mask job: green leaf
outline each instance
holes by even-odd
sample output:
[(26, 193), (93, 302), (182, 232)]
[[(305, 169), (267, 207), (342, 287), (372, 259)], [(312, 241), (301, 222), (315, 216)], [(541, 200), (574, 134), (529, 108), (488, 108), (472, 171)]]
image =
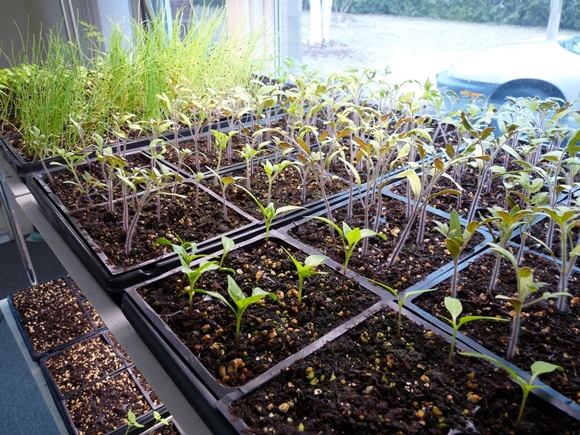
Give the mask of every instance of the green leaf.
[(228, 275), (228, 292), (230, 296), (236, 303), (236, 304), (240, 301), (246, 298), (246, 295), (245, 295), (232, 277)]
[(451, 297), (448, 296), (444, 298), (444, 305), (451, 315), (453, 319), (453, 323), (455, 323), (457, 319), (457, 318), (461, 313), (463, 309), (461, 302), (458, 299)]
[(458, 258), (461, 252), (461, 247), (455, 240), (448, 238), (447, 237), (445, 241), (447, 249), (454, 258)]
[(408, 181), (411, 187), (411, 189), (415, 197), (419, 197), (422, 191), (422, 187), (420, 178), (414, 170), (409, 169), (404, 171), (397, 175), (397, 178), (407, 178)]
[(304, 261), (304, 266), (309, 267), (314, 267), (318, 266), (323, 263), (328, 257), (324, 255), (318, 254), (312, 254), (307, 257)]
[(234, 249), (235, 243), (232, 239), (225, 236), (222, 236), (221, 240), (222, 242), (223, 249), (225, 253), (232, 251)]
[(553, 372), (555, 370), (564, 371), (563, 367), (557, 365), (542, 361), (535, 361), (531, 367), (532, 377), (536, 377), (542, 374), (547, 373)]

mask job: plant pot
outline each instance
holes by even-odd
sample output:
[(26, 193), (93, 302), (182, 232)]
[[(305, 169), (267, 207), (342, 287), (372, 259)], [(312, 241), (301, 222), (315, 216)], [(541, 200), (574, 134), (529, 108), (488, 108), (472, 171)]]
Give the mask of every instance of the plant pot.
[[(436, 231), (433, 221), (448, 222), (450, 214), (428, 207), (425, 238), (422, 245), (415, 244), (416, 228), (412, 232), (397, 261), (393, 267), (387, 267), (387, 261), (391, 255), (398, 236), (407, 222), (405, 215), (405, 202), (388, 195), (383, 195), (380, 229), (386, 240), (382, 240), (375, 236), (368, 239), (369, 246), (368, 255), (364, 256), (360, 251), (365, 241), (360, 241), (349, 262), (349, 268), (360, 276), (378, 281), (389, 286), (398, 291), (402, 291), (416, 283), (430, 279), (438, 275), (440, 269), (452, 261), (451, 255), (446, 252), (445, 237)], [(279, 231), (295, 238), (339, 262), (344, 260), (344, 250), (338, 234), (330, 235), (329, 226), (306, 216), (299, 220), (280, 227)], [(348, 200), (334, 202), (331, 206), (332, 219), (340, 228), (345, 221), (353, 228), (365, 228), (364, 221), (358, 203), (354, 204), (353, 218), (349, 219), (346, 213)], [(466, 258), (484, 249), (492, 237), (483, 227), (476, 231), (467, 248), (463, 252), (460, 258)], [(308, 214), (314, 216), (327, 217), (327, 209), (320, 209)]]
[(62, 349), (85, 338), (93, 336), (106, 327), (97, 313), (88, 300), (87, 301), (69, 277), (65, 276), (49, 282), (14, 293), (8, 296), (8, 301), (17, 323), (19, 329), (32, 358), (38, 360), (49, 353)]
[[(97, 384), (101, 386), (101, 391), (96, 393), (97, 403), (107, 394), (106, 389), (109, 379), (121, 376), (123, 372), (130, 372), (132, 379), (129, 383), (132, 390), (136, 390), (133, 381), (138, 388), (138, 394), (146, 400), (150, 408), (161, 413), (165, 412), (163, 405), (128, 357), (120, 347), (110, 332), (104, 331), (99, 334), (75, 343), (59, 351), (43, 357), (40, 361), (42, 370), (54, 400), (64, 421), (68, 426), (69, 433), (74, 434), (82, 431), (81, 426), (90, 422), (90, 417), (79, 413), (75, 418), (71, 415), (76, 407), (71, 404), (75, 397), (82, 396), (85, 389)], [(152, 410), (137, 415), (139, 423), (149, 423), (153, 421)], [(97, 418), (92, 420), (97, 429), (101, 423), (102, 429), (111, 422), (105, 422), (106, 418)], [(135, 400), (136, 396), (128, 395), (119, 391), (119, 400)], [(109, 432), (123, 434), (125, 428), (120, 419), (121, 428)], [(131, 403), (122, 403), (124, 408), (132, 408)], [(118, 412), (120, 406), (114, 405), (112, 408)], [(122, 413), (117, 415), (117, 427)]]
[[(381, 310), (316, 351), (287, 367), (268, 383), (223, 397), (218, 403), (218, 408), (235, 429), (229, 433), (265, 433), (273, 431), (291, 434), (331, 432), (342, 433), (425, 433), (434, 434), (495, 432), (503, 434), (518, 432), (514, 423), (521, 397), (521, 391), (505, 374), (486, 361), (456, 355), (449, 366), (445, 362), (449, 348), (449, 336), (436, 326), (404, 310), (404, 318), (401, 336), (396, 336), (397, 324), (395, 313), (386, 305)], [(552, 407), (551, 397), (541, 393), (529, 399), (519, 429), (524, 433), (574, 432), (580, 425), (578, 419)], [(460, 342), (456, 345), (463, 350), (473, 351), (467, 344)]]
[[(246, 294), (250, 293), (252, 286), (262, 284), (263, 288), (278, 293), (278, 301), (265, 303), (263, 307), (249, 307), (246, 316), (253, 320), (242, 321), (242, 335), (240, 351), (234, 345), (232, 317), (221, 304), (196, 300), (191, 316), (187, 314), (187, 296), (181, 296), (182, 302), (174, 296), (180, 292), (175, 287), (183, 275), (180, 269), (126, 290), (124, 294), (122, 309), (127, 318), (199, 413), (215, 433), (223, 433), (224, 428), (212, 416), (215, 411), (215, 400), (270, 378), (285, 366), (289, 358), (294, 360), (319, 347), (340, 331), (357, 323), (364, 317), (363, 313), (376, 309), (378, 300), (391, 298), (385, 292), (373, 288), (366, 282), (357, 283), (348, 279), (345, 288), (336, 293), (335, 285), (343, 278), (333, 270), (334, 263), (330, 263), (331, 268), (324, 268), (330, 275), (307, 278), (310, 282), (299, 317), (294, 310), (296, 306), (291, 286), (287, 288), (288, 263), (293, 264), (277, 246), (285, 246), (301, 258), (314, 252), (307, 249), (302, 255), (291, 239), (280, 236), (273, 232), (267, 245), (262, 244), (264, 236), (260, 235), (240, 245), (225, 258), (224, 265), (237, 271), (235, 279)], [(216, 291), (223, 288), (225, 279), (208, 274), (207, 281), (200, 279), (200, 283)], [(188, 336), (171, 330), (181, 324), (188, 325)], [(167, 312), (169, 306), (174, 306), (174, 312)], [(169, 291), (158, 292), (166, 286)], [(198, 322), (201, 327), (194, 327)]]
[[(578, 364), (572, 353), (579, 344), (577, 323), (580, 312), (577, 298), (568, 298), (568, 303), (572, 306), (564, 313), (557, 313), (553, 302), (545, 301), (531, 306), (523, 310), (517, 350), (515, 358), (507, 362), (505, 357), (513, 322), (499, 322), (487, 321), (466, 323), (459, 332), (461, 339), (476, 351), (492, 355), (498, 360), (525, 373), (534, 361), (543, 361), (562, 366), (565, 371), (546, 378), (550, 389), (539, 390), (539, 394), (552, 398), (556, 407), (580, 420), (580, 403), (577, 395), (580, 382), (576, 374)], [(500, 281), (496, 290), (488, 294), (489, 272), (495, 258), (490, 249), (459, 264), (458, 297), (463, 306), (463, 315), (480, 315), (510, 319), (513, 315), (511, 306), (504, 301), (494, 298), (496, 294), (511, 295), (516, 291), (515, 274), (511, 266), (502, 261), (500, 272)], [(449, 332), (451, 327), (440, 319), (440, 316), (450, 317), (443, 305), (443, 298), (449, 294), (449, 285), (452, 269), (448, 268), (436, 279), (421, 285), (438, 290), (409, 298), (407, 306), (413, 312)], [(534, 299), (546, 291), (554, 292), (558, 276), (549, 259), (527, 250), (524, 259), (524, 265), (534, 268), (534, 280), (548, 282), (550, 286), (538, 290), (538, 295), (531, 295), (528, 299)], [(577, 288), (580, 274), (578, 269), (571, 278), (569, 289)]]
[(100, 434), (123, 435), (128, 428), (124, 422), (129, 410), (133, 411), (139, 423), (151, 426), (154, 422), (153, 413), (155, 409), (162, 414), (166, 411), (162, 406), (155, 406), (141, 386), (131, 368), (125, 368), (95, 382), (85, 385), (75, 392), (64, 397), (57, 404), (71, 435), (84, 434)]
[[(151, 223), (142, 225), (144, 231), (140, 237), (146, 246), (144, 254), (148, 255), (150, 259), (132, 260), (123, 253), (124, 233), (119, 233), (120, 221), (108, 219), (106, 209), (101, 206), (102, 212), (93, 213), (98, 207), (85, 207), (72, 210), (66, 207), (47, 183), (46, 176), (38, 173), (28, 179), (28, 187), (40, 205), (47, 218), (75, 253), (93, 274), (101, 286), (111, 292), (120, 292), (123, 288), (161, 274), (177, 266), (179, 261), (176, 255), (153, 246), (156, 239), (168, 235), (155, 219)], [(218, 216), (214, 217), (214, 213), (221, 213), (223, 203), (221, 198), (201, 186), (200, 189), (203, 200), (201, 207), (207, 207), (212, 211), (200, 212), (204, 220), (197, 220), (192, 212), (193, 198), (180, 199), (179, 203), (191, 208), (170, 217), (162, 216), (161, 222), (168, 230), (187, 240), (196, 240), (200, 251), (208, 251), (219, 245), (222, 234), (237, 240), (243, 240), (246, 234), (257, 221), (234, 206), (226, 204), (230, 212), (230, 223), (221, 222)], [(182, 188), (192, 192), (195, 186), (189, 181), (184, 181)], [(165, 209), (173, 213), (177, 211), (174, 207)], [(163, 200), (171, 206), (169, 196)], [(192, 227), (196, 236), (188, 235)], [(84, 215), (93, 212), (89, 219)], [(133, 251), (140, 254), (143, 248)], [(181, 220), (182, 226), (178, 226), (177, 220)], [(120, 262), (114, 259), (120, 257)]]
[[(0, 151), (20, 177), (24, 179), (34, 174), (43, 172), (45, 170), (43, 166), (43, 162), (49, 170), (52, 162), (64, 163), (63, 159), (57, 156), (45, 159), (33, 160), (26, 159), (11, 143), (14, 139), (20, 139), (20, 134), (9, 138), (0, 136)], [(126, 151), (141, 150), (147, 150), (152, 140), (152, 137), (144, 137), (128, 141), (123, 147)], [(210, 128), (220, 130), (229, 128), (226, 119), (222, 119)], [(241, 121), (243, 125), (250, 125), (255, 121), (253, 117), (249, 115), (244, 115)], [(173, 132), (168, 132), (160, 136), (160, 137), (167, 141), (172, 141), (175, 136)], [(184, 137), (190, 134), (189, 129), (181, 129), (177, 132), (180, 137)], [(109, 144), (115, 151), (117, 146), (113, 143)], [(209, 131), (209, 127), (207, 126), (203, 128), (204, 133)], [(89, 157), (94, 158), (94, 151)], [(83, 150), (79, 149), (79, 153)]]

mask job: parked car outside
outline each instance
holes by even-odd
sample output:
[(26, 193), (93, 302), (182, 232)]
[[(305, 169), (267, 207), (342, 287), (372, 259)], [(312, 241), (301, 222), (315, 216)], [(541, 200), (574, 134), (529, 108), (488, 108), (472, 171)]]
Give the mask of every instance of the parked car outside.
[(574, 103), (574, 109), (580, 109), (580, 36), (574, 36), (563, 39), (532, 42), (502, 46), (474, 52), (454, 62), (449, 69), (437, 74), (437, 87), (441, 92), (452, 91), (460, 97), (467, 98), (485, 96), (489, 102), (497, 106), (505, 103), (506, 97), (538, 97), (542, 99), (553, 97)]

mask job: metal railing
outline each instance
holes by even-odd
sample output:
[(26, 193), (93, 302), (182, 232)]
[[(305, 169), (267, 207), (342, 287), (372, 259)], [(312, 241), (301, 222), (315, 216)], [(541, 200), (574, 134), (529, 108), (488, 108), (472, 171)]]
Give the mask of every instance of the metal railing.
[(7, 212), (8, 224), (11, 230), (18, 248), (23, 263), (27, 272), (28, 278), (32, 286), (38, 285), (32, 262), (20, 227), (11, 196), (7, 193), (10, 191), (8, 187), (3, 173), (0, 171), (0, 201), (5, 205)]

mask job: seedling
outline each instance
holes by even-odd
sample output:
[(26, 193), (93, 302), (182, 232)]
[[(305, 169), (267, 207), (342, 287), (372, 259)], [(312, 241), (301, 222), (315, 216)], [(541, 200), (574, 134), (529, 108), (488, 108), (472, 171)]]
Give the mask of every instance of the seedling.
[(86, 195), (89, 201), (92, 202), (90, 196), (88, 189), (87, 189), (79, 176), (79, 171), (78, 169), (81, 164), (86, 162), (88, 165), (88, 161), (89, 152), (81, 154), (72, 151), (68, 151), (62, 148), (57, 148), (54, 153), (63, 159), (64, 163), (56, 161), (51, 162), (50, 164), (66, 168), (75, 180), (66, 180), (64, 183), (73, 185), (80, 195)]
[[(209, 254), (197, 253), (198, 248), (196, 242), (184, 242), (179, 236), (175, 235), (180, 244), (176, 244), (165, 238), (158, 238), (154, 244), (163, 244), (171, 247), (174, 252), (178, 255), (182, 268), (183, 273), (187, 278), (189, 285), (185, 287), (181, 294), (187, 294), (189, 299), (189, 313), (192, 314), (193, 298), (194, 294), (202, 290), (195, 287), (197, 282), (204, 273), (214, 270), (226, 271), (232, 273), (236, 273), (232, 268), (223, 268), (223, 262), (226, 256), (234, 247), (234, 241), (226, 236), (221, 237), (223, 249), (222, 255), (219, 262), (213, 259), (217, 256)], [(195, 259), (203, 259), (195, 269), (191, 269), (191, 264)]]
[[(504, 249), (515, 230), (519, 227), (525, 224), (534, 212), (529, 209), (520, 209), (519, 205), (514, 204), (508, 212), (499, 207), (492, 207), (487, 209), (491, 215), (491, 217), (485, 221), (490, 222), (495, 225), (499, 233), (499, 247)], [(499, 273), (501, 256), (496, 253), (496, 260), (490, 277), (489, 290), (495, 290), (497, 283), (497, 278)]]
[(236, 333), (235, 340), (236, 348), (239, 349), (239, 336), (241, 325), (241, 319), (246, 309), (251, 305), (263, 299), (268, 296), (273, 300), (277, 300), (277, 297), (275, 293), (267, 292), (258, 287), (254, 288), (251, 296), (247, 297), (242, 291), (238, 285), (232, 277), (228, 275), (228, 292), (234, 303), (232, 306), (221, 294), (211, 291), (199, 290), (201, 292), (219, 300), (232, 310), (236, 318)]
[(266, 203), (270, 203), (272, 200), (272, 191), (273, 183), (280, 174), (284, 169), (290, 166), (295, 166), (299, 164), (298, 162), (292, 162), (287, 160), (283, 160), (283, 161), (274, 165), (268, 160), (263, 165), (264, 170), (266, 174), (268, 181), (268, 190)]
[(526, 380), (509, 367), (491, 356), (482, 354), (466, 352), (459, 352), (460, 355), (475, 357), (487, 360), (499, 366), (508, 372), (508, 373), (521, 387), (523, 395), (516, 423), (516, 427), (521, 421), (529, 393), (531, 390), (539, 388), (545, 388), (547, 387), (533, 384), (539, 375), (552, 372), (555, 370), (564, 371), (563, 367), (542, 361), (537, 361), (532, 364), (531, 369), (531, 376), (529, 380)]
[(197, 254), (198, 247), (196, 242), (184, 242), (179, 236), (175, 235), (175, 238), (178, 240), (179, 244), (175, 244), (169, 240), (165, 238), (159, 238), (155, 241), (155, 245), (162, 244), (166, 245), (171, 247), (174, 252), (179, 256), (180, 261), (182, 265), (190, 265), (195, 259), (202, 258), (209, 254)]
[(225, 222), (229, 221), (226, 202), (227, 203), (226, 191), (228, 187), (235, 184), (237, 180), (242, 177), (234, 177), (225, 175), (221, 176), (215, 171), (208, 167), (207, 169), (214, 174), (215, 179), (219, 184), (221, 188), (223, 202), (223, 217)]
[(451, 285), (451, 296), (456, 299), (457, 296), (458, 264), (460, 255), (464, 251), (475, 232), (484, 222), (473, 221), (468, 224), (463, 232), (461, 227), (459, 215), (455, 209), (451, 211), (449, 225), (436, 221), (433, 222), (437, 225), (437, 230), (444, 236), (447, 249), (453, 257), (454, 268)]
[(443, 316), (439, 316), (452, 325), (453, 333), (450, 351), (448, 359), (448, 363), (451, 363), (456, 342), (456, 337), (457, 333), (463, 324), (473, 321), (484, 320), (508, 321), (508, 319), (485, 316), (463, 316), (458, 322), (457, 320), (464, 309), (460, 300), (453, 297), (444, 297), (444, 304), (446, 308), (451, 315), (451, 319)]
[(361, 229), (357, 227), (352, 230), (347, 223), (343, 221), (343, 225), (342, 229), (333, 222), (326, 218), (315, 216), (310, 216), (313, 218), (322, 221), (336, 230), (341, 238), (345, 253), (345, 258), (342, 283), (342, 286), (344, 286), (348, 264), (356, 246), (360, 241), (368, 237), (377, 236), (383, 239), (387, 239), (382, 233), (378, 233), (369, 229)]
[(138, 422), (136, 417), (132, 410), (129, 409), (127, 414), (127, 418), (123, 420), (127, 424), (127, 428), (125, 434), (127, 435), (129, 432), (133, 427), (138, 428), (142, 428), (145, 426)]
[(188, 307), (190, 317), (193, 313), (193, 296), (197, 293), (205, 293), (206, 290), (196, 287), (197, 282), (202, 275), (207, 272), (220, 269), (217, 262), (212, 260), (202, 260), (195, 269), (191, 269), (191, 266), (182, 264), (182, 270), (188, 279), (189, 285), (184, 287), (183, 291), (179, 294), (182, 295), (187, 294), (189, 303)]
[(297, 270), (298, 274), (299, 281), (298, 292), (298, 304), (300, 305), (302, 297), (303, 287), (304, 280), (309, 276), (317, 274), (321, 275), (324, 274), (328, 274), (326, 272), (315, 271), (316, 267), (320, 266), (329, 257), (319, 254), (313, 254), (308, 256), (304, 261), (304, 263), (302, 263), (295, 258), (292, 254), (283, 247), (282, 248), (290, 258), (293, 262)]
[[(560, 276), (558, 285), (560, 292), (566, 292), (568, 285), (569, 279), (576, 261), (576, 257), (580, 255), (580, 242), (574, 248), (573, 233), (573, 229), (580, 225), (580, 213), (577, 208), (560, 206), (556, 208), (546, 207), (539, 207), (538, 210), (548, 215), (552, 222), (556, 224), (560, 232), (560, 262), (556, 261), (556, 257), (551, 248), (547, 245), (537, 239), (536, 240), (544, 245), (549, 251), (554, 260), (554, 262), (560, 271)], [(566, 306), (564, 297), (559, 297), (556, 304), (557, 309), (561, 312), (565, 310)]]
[(153, 414), (154, 420), (155, 418), (155, 423), (154, 425), (160, 424), (161, 423), (167, 426), (169, 425), (169, 421), (162, 417), (161, 415), (158, 411), (154, 411)]
[(216, 130), (210, 130), (215, 139), (215, 147), (218, 158), (215, 170), (215, 174), (220, 172), (223, 155), (223, 151), (227, 149), (229, 143), (233, 136), (234, 136), (240, 132), (237, 130), (231, 131), (227, 134)]
[(251, 178), (253, 174), (253, 159), (262, 151), (257, 149), (252, 148), (250, 144), (246, 143), (244, 150), (238, 152), (243, 159), (245, 160), (246, 164), (246, 188), (251, 190)]
[(283, 206), (276, 209), (272, 201), (265, 207), (261, 204), (257, 198), (248, 190), (243, 187), (238, 185), (242, 189), (247, 193), (250, 198), (254, 201), (260, 210), (264, 219), (265, 228), (266, 232), (265, 239), (268, 242), (270, 229), (273, 221), (277, 216), (286, 212), (304, 208), (305, 207), (293, 206), (294, 205)]
[(396, 290), (380, 282), (371, 279), (370, 281), (378, 285), (387, 290), (397, 299), (398, 307), (398, 320), (397, 335), (400, 335), (402, 323), (402, 308), (405, 302), (409, 297), (429, 292), (436, 290), (437, 289), (421, 289), (417, 290), (407, 291), (402, 295)]
[(496, 298), (508, 301), (514, 309), (512, 328), (512, 332), (506, 355), (506, 359), (511, 359), (515, 356), (518, 337), (520, 329), (520, 319), (522, 311), (526, 308), (541, 301), (559, 297), (572, 296), (568, 293), (564, 292), (556, 292), (554, 293), (546, 292), (540, 297), (525, 302), (528, 297), (547, 284), (540, 282), (535, 282), (532, 269), (525, 267), (519, 267), (513, 254), (500, 246), (492, 243), (488, 243), (492, 250), (508, 259), (512, 264), (516, 274), (517, 280), (517, 296), (511, 297), (497, 294)]

